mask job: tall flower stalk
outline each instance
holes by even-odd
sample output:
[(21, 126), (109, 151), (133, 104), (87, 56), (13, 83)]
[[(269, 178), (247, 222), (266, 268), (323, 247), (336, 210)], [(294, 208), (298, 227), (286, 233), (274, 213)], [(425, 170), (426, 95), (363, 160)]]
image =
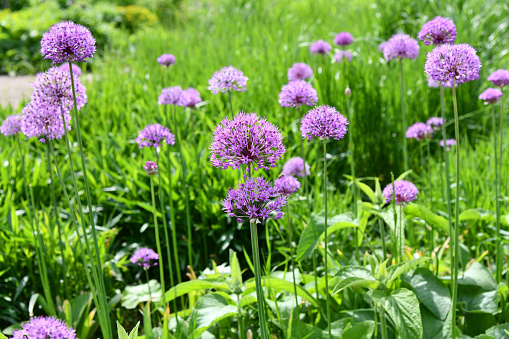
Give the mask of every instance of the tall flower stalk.
[(237, 69), (232, 66), (224, 67), (219, 71), (215, 72), (209, 80), (209, 85), (208, 89), (212, 91), (213, 94), (224, 93), (228, 92), (228, 98), (230, 111), (232, 120), (234, 117), (234, 112), (232, 104), (232, 91), (244, 92), (246, 88), (248, 77), (245, 76), (243, 72)]

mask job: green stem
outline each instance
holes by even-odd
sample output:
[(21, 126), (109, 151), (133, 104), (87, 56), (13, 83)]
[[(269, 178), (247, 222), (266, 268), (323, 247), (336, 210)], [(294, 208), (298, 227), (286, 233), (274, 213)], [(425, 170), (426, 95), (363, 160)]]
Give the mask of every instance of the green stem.
[(401, 100), (401, 104), (402, 124), (402, 128), (403, 134), (402, 132), (403, 140), (403, 145), (404, 167), (404, 171), (408, 171), (409, 168), (408, 163), (408, 157), (407, 142), (406, 138), (405, 133), (407, 129), (406, 120), (405, 107), (404, 103), (405, 99), (405, 93), (404, 95), (405, 90), (404, 85), (403, 59), (400, 59), (400, 78)]
[(229, 99), (229, 104), (231, 115), (232, 121), (234, 118), (234, 112), (232, 106), (232, 98), (231, 91), (228, 91)]
[(386, 321), (385, 317), (385, 313), (384, 308), (380, 305), (379, 304), (380, 310), (380, 318), (382, 330), (382, 339), (387, 339), (388, 337)]
[(381, 238), (382, 242), (383, 260), (385, 261), (387, 256), (386, 248), (385, 235), (385, 227), (382, 218), (379, 218), (378, 220), (380, 231)]
[(391, 180), (393, 192), (392, 200), (391, 204), (393, 209), (394, 227), (394, 231), (393, 244), (395, 254), (394, 256), (394, 260), (396, 264), (399, 262), (399, 245), (398, 232), (398, 228), (397, 224), (398, 220), (397, 216), (396, 207), (395, 185), (394, 180), (394, 175), (391, 171)]
[(455, 206), (454, 243), (454, 257), (453, 268), (454, 272), (453, 281), (452, 306), (452, 323), (453, 339), (455, 339), (456, 333), (455, 329), (456, 317), (456, 307), (458, 292), (458, 277), (459, 255), (459, 229), (460, 225), (459, 220), (459, 199), (461, 191), (460, 188), (460, 158), (459, 121), (456, 94), (456, 82), (454, 78), (452, 90), (453, 102), (455, 125), (456, 151), (456, 187)]
[(163, 292), (162, 295), (162, 302), (165, 308), (166, 306), (165, 291), (166, 291), (165, 287), (164, 274), (164, 265), (161, 247), (160, 243), (159, 232), (157, 217), (157, 209), (155, 199), (153, 180), (152, 174), (150, 176), (151, 194), (153, 211), (153, 215), (155, 231), (156, 245), (158, 253), (159, 258), (160, 280), (161, 287)]
[(257, 300), (258, 312), (260, 323), (261, 335), (262, 339), (269, 339), (264, 309), (264, 298), (263, 289), (261, 281), (261, 271), (259, 253), (258, 238), (256, 220), (251, 220), (250, 225), (253, 256), (253, 263), (254, 267), (256, 292)]
[(324, 138), (323, 142), (324, 176), (324, 208), (325, 212), (324, 217), (324, 240), (325, 254), (324, 258), (325, 274), (325, 290), (326, 298), (327, 318), (329, 338), (330, 339), (332, 338), (331, 327), (330, 301), (328, 281), (328, 234), (327, 236), (328, 229), (327, 200), (327, 169), (326, 146), (326, 141)]
[(289, 205), (288, 202), (286, 206), (287, 213), (287, 217), (289, 236), (289, 242), (290, 250), (291, 262), (293, 279), (294, 291), (296, 306), (298, 306), (297, 290), (297, 286), (295, 272), (296, 267), (294, 259), (294, 254), (293, 245), (292, 238), (293, 240), (292, 234), (292, 230)]
[(352, 114), (350, 110), (350, 99), (351, 98), (347, 97), (347, 113), (349, 124), (349, 130), (350, 130), (348, 134), (349, 138), (350, 158), (350, 163), (351, 175), (353, 178), (352, 190), (353, 196), (353, 212), (356, 217), (357, 213), (357, 191), (355, 182), (356, 178), (355, 168), (354, 147), (352, 128)]
[[(149, 280), (148, 269), (144, 269), (144, 270), (146, 273), (146, 278), (149, 294), (149, 298), (152, 299), (151, 290)], [(164, 295), (164, 291), (162, 291), (163, 293)]]
[[(502, 164), (503, 150), (504, 119), (503, 102), (503, 94), (501, 98), (500, 127), (500, 152), (497, 166), (497, 156), (495, 155), (496, 187), (496, 216), (497, 220), (496, 225), (497, 232), (496, 255), (496, 275), (497, 283), (500, 283), (502, 279), (503, 253), (503, 248), (501, 242), (502, 242), (500, 230), (500, 185)], [(493, 123), (494, 129), (493, 133), (494, 139), (495, 154), (497, 153), (496, 130), (495, 121)], [(495, 116), (494, 109), (493, 112), (493, 120), (495, 120)]]
[[(430, 142), (429, 140), (426, 140), (427, 154), (427, 173), (428, 184), (429, 200), (431, 210), (434, 210), (433, 193), (432, 195), (433, 189), (433, 185), (431, 177), (431, 168), (430, 163), (431, 161)], [(430, 228), (430, 253), (431, 257), (433, 257), (434, 249), (434, 229), (431, 225)], [(438, 276), (438, 271), (439, 263), (438, 258), (436, 258), (436, 272)]]

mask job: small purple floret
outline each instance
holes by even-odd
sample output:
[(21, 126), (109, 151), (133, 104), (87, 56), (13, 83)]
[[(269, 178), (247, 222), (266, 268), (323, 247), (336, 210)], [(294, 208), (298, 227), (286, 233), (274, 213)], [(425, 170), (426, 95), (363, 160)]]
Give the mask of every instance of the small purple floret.
[(187, 89), (182, 91), (181, 96), (180, 102), (182, 106), (187, 107), (193, 108), (202, 101), (200, 94), (197, 90), (191, 87)]
[(15, 135), (21, 132), (21, 126), (22, 116), (21, 114), (18, 114), (14, 115), (8, 115), (0, 127), (0, 133), (4, 135), (5, 136), (10, 136)]
[(168, 67), (174, 64), (175, 64), (176, 60), (175, 56), (171, 54), (162, 54), (161, 56), (157, 58), (157, 62), (162, 66)]
[(221, 70), (214, 73), (211, 79), (209, 79), (209, 85), (208, 89), (214, 94), (223, 93), (230, 91), (237, 91), (242, 92), (246, 90), (246, 88), (248, 77), (244, 76), (243, 72), (237, 69), (232, 66), (228, 66), (221, 69)]
[(162, 89), (160, 96), (158, 98), (158, 104), (161, 105), (169, 105), (182, 106), (182, 100), (181, 102), (182, 92), (183, 92), (181, 87), (179, 86), (172, 86), (174, 87), (170, 87)]
[[(451, 148), (451, 147), (456, 145), (456, 140), (454, 139), (447, 139), (445, 142), (446, 149), (448, 152)], [(444, 147), (444, 140), (440, 140), (439, 143), (440, 146), (443, 147)]]
[(151, 249), (149, 248), (139, 248), (132, 256), (130, 260), (131, 262), (132, 263), (142, 267), (145, 269), (158, 265), (158, 261), (159, 257), (158, 254)]
[(279, 95), (279, 104), (283, 107), (299, 107), (303, 105), (311, 106), (315, 106), (318, 101), (318, 96), (316, 90), (307, 82), (303, 80), (294, 80), (296, 81), (291, 81), (286, 85), (282, 89)]
[(301, 125), (301, 137), (310, 140), (314, 138), (325, 139), (333, 138), (333, 139), (338, 140), (343, 138), (347, 131), (348, 121), (341, 113), (334, 108), (326, 105), (322, 105), (314, 108), (307, 113), (302, 120)]
[[(292, 157), (287, 161), (283, 167), (282, 174), (286, 176), (304, 177), (306, 175), (310, 176), (310, 166), (308, 163), (304, 163), (304, 160), (300, 157)], [(304, 170), (304, 166), (305, 168), (305, 173)]]
[(341, 63), (343, 60), (351, 62), (352, 60), (352, 54), (350, 51), (342, 50), (340, 51), (334, 55), (334, 61), (337, 63)]
[(408, 128), (406, 134), (406, 138), (411, 139), (419, 140), (427, 139), (431, 138), (431, 137), (433, 133), (433, 128), (430, 126), (424, 123), (420, 122), (418, 122)]
[(431, 117), (427, 120), (426, 124), (434, 129), (435, 131), (440, 129), (440, 128), (443, 124), (443, 119), (439, 117)]
[(282, 176), (275, 180), (274, 185), (275, 190), (279, 193), (288, 196), (298, 191), (301, 187), (300, 183), (295, 177), (291, 176)]
[(422, 41), (424, 41), (425, 45), (432, 45), (451, 44), (455, 42), (456, 36), (456, 28), (453, 21), (451, 19), (437, 16), (432, 20), (424, 24), (421, 30), (418, 35), (418, 38)]
[(28, 338), (33, 339), (76, 339), (75, 330), (67, 326), (67, 324), (62, 320), (51, 317), (41, 317), (32, 318), (27, 322), (21, 324), (22, 329), (14, 331), (12, 339), (24, 339)]
[(317, 54), (324, 55), (330, 52), (332, 48), (332, 46), (328, 43), (322, 40), (318, 40), (310, 46), (310, 52), (314, 54)]
[(503, 92), (498, 89), (492, 88), (487, 88), (483, 93), (479, 95), (479, 99), (484, 100), (486, 105), (487, 104), (493, 104), (497, 103), (500, 98), (503, 94), (501, 93)]
[(151, 176), (157, 174), (158, 172), (158, 167), (155, 161), (146, 161), (145, 166), (144, 164), (143, 168), (147, 174)]
[(169, 128), (163, 126), (157, 123), (156, 124), (148, 125), (142, 130), (140, 131), (136, 141), (139, 145), (139, 148), (150, 147), (157, 147), (161, 146), (163, 142), (170, 145), (175, 145), (175, 135), (171, 133)]
[(304, 63), (295, 63), (288, 71), (288, 79), (289, 81), (298, 80), (304, 80), (310, 78), (313, 74), (311, 67)]
[(341, 32), (337, 34), (334, 39), (334, 43), (340, 46), (344, 46), (349, 45), (353, 42), (353, 36), (348, 32)]
[(388, 40), (383, 48), (384, 57), (388, 61), (395, 59), (413, 59), (417, 58), (419, 53), (420, 47), (417, 41), (408, 35), (404, 34), (395, 34)]
[[(408, 181), (404, 180), (398, 180), (394, 182), (396, 205), (403, 205), (416, 199), (417, 198), (418, 190), (414, 184)], [(391, 182), (384, 188), (383, 193), (386, 199), (386, 203), (392, 202), (393, 198), (393, 186)]]
[(487, 80), (492, 82), (495, 86), (502, 87), (509, 85), (509, 70), (500, 69), (490, 74), (490, 75), (487, 79)]

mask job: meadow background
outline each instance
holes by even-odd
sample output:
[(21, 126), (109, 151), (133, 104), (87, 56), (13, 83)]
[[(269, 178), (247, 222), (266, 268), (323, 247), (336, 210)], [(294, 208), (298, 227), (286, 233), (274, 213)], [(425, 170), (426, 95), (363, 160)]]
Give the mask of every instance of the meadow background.
[[(233, 65), (249, 77), (246, 92), (233, 95), (233, 109), (257, 113), (282, 129), (287, 149), (285, 159), (298, 155), (299, 135), (298, 112), (280, 107), (277, 95), (287, 81), (286, 71), (294, 62), (305, 62), (313, 67), (320, 104), (330, 104), (345, 112), (343, 65), (330, 64), (334, 76), (329, 85), (332, 94), (327, 102), (317, 79), (322, 57), (309, 54), (309, 44), (319, 39), (331, 42), (338, 31), (349, 31), (356, 39), (349, 47), (354, 56), (345, 71), (352, 94), (352, 119), (348, 132), (353, 135), (358, 176), (380, 178), (383, 187), (390, 182), (390, 173), (403, 173), (400, 115), (399, 69), (397, 63), (386, 62), (376, 46), (399, 31), (416, 38), (423, 23), (438, 15), (451, 18), (457, 26), (457, 43), (467, 43), (476, 48), (483, 66), (479, 80), (462, 85), (458, 90), (462, 150), (461, 210), (474, 208), (495, 211), (490, 111), (477, 97), (489, 84), (485, 78), (496, 69), (509, 67), (509, 4), (494, 0), (430, 1), (408, 0), (328, 0), (136, 1), (17, 1), (4, 1), (0, 16), (0, 72), (7, 74), (31, 74), (51, 67), (38, 53), (41, 34), (57, 21), (69, 19), (89, 27), (97, 39), (98, 55), (84, 65), (81, 79), (87, 88), (88, 103), (81, 112), (81, 125), (98, 225), (108, 294), (112, 298), (140, 279), (141, 272), (131, 268), (128, 259), (137, 246), (154, 244), (149, 181), (142, 167), (146, 160), (153, 160), (153, 153), (138, 148), (134, 138), (149, 123), (164, 122), (164, 108), (156, 104), (164, 76), (164, 86), (195, 87), (201, 94), (204, 104), (192, 111), (177, 110), (185, 162), (184, 172), (162, 173), (163, 183), (172, 180), (179, 238), (180, 268), (187, 273), (186, 199), (189, 199), (195, 258), (191, 266), (198, 273), (213, 264), (227, 263), (230, 248), (238, 252), (242, 267), (246, 267), (242, 250), (250, 248), (249, 232), (221, 211), (221, 201), (238, 178), (238, 173), (213, 168), (207, 157), (214, 127), (228, 112), (227, 96), (213, 94), (207, 90), (209, 77), (222, 66)], [(1, 137), (0, 145), (0, 330), (41, 311), (31, 303), (34, 293), (41, 293), (30, 230), (21, 226), (25, 217), (19, 155), (14, 139)], [(409, 125), (440, 114), (438, 89), (429, 88), (423, 69), (426, 53), (432, 49), (422, 44), (418, 59), (404, 61), (407, 121)], [(352, 204), (350, 185), (344, 175), (349, 173), (347, 138), (328, 147), (331, 213), (342, 213)], [(87, 289), (81, 263), (72, 261), (65, 273), (61, 263), (62, 253), (51, 235), (57, 232), (48, 226), (43, 228), (50, 276), (67, 276), (72, 297)], [(43, 145), (31, 140), (27, 166), (39, 210), (48, 212), (50, 191)], [(471, 223), (463, 241), (472, 258), (476, 258), (493, 249), (494, 226), (488, 220)], [(442, 162), (437, 138), (433, 140), (429, 162), (436, 187), (432, 192), (435, 213), (444, 215), (446, 208), (439, 185)], [(320, 147), (311, 142), (307, 158), (311, 166), (311, 179), (317, 211), (322, 202), (318, 192), (322, 191)], [(262, 258), (270, 254), (274, 267), (284, 262), (287, 251), (277, 231), (260, 234), (274, 245), (269, 250), (262, 246)], [(409, 140), (413, 183), (424, 188), (426, 168), (419, 166), (419, 143)], [(127, 328), (139, 318), (138, 312), (117, 307), (114, 314)], [(163, 74), (156, 60), (163, 53), (175, 54), (178, 62)], [(505, 156), (502, 172), (502, 192), (508, 193), (509, 157)], [(449, 137), (453, 137), (451, 96), (445, 95)], [(350, 238), (344, 237), (333, 246), (346, 254), (354, 248)], [(75, 238), (66, 213), (61, 209), (61, 220), (66, 238)], [(296, 201), (292, 215), (296, 222), (303, 219), (305, 203)], [(0, 118), (20, 112), (20, 107), (0, 107)], [(277, 168), (263, 174), (275, 180), (284, 164), (282, 160)], [(62, 173), (69, 179), (68, 161), (61, 157)], [(63, 280), (56, 279), (51, 283), (55, 291), (63, 290)], [(368, 241), (379, 247), (377, 235), (368, 231)], [(65, 249), (68, 259), (77, 249), (70, 242)], [(65, 155), (63, 143), (55, 142), (57, 152)], [(56, 185), (57, 201), (63, 201), (61, 189)], [(184, 193), (184, 185), (190, 189), (189, 198)], [(75, 144), (73, 157), (80, 158)], [(507, 244), (509, 232), (502, 231)], [(509, 201), (505, 196), (504, 215)]]

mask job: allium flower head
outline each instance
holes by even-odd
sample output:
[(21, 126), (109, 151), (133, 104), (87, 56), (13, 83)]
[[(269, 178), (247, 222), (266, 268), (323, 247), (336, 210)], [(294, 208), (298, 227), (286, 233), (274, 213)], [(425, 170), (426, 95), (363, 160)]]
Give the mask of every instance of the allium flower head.
[(18, 134), (21, 130), (21, 124), (22, 116), (21, 114), (17, 114), (15, 115), (11, 115), (7, 116), (0, 127), (0, 133), (4, 135), (5, 136), (10, 136)]
[(150, 176), (154, 175), (158, 173), (158, 168), (157, 164), (153, 161), (146, 161), (145, 165), (143, 167), (146, 173)]
[(181, 98), (181, 105), (185, 107), (189, 107), (193, 108), (202, 101), (200, 94), (197, 90), (191, 87), (187, 89), (182, 91)]
[(418, 38), (422, 41), (424, 41), (425, 45), (434, 45), (449, 44), (453, 44), (456, 38), (456, 28), (453, 21), (451, 19), (438, 16), (432, 20), (424, 24), (421, 30), (418, 35)]
[(169, 105), (182, 106), (182, 88), (179, 86), (174, 86), (172, 87), (164, 88), (158, 98), (158, 104), (161, 105)]
[(299, 107), (303, 105), (311, 106), (315, 106), (318, 101), (318, 96), (316, 90), (307, 82), (303, 80), (294, 80), (296, 81), (291, 81), (286, 85), (282, 89), (279, 95), (279, 102), (282, 107)]
[[(416, 186), (412, 183), (408, 181), (404, 180), (398, 180), (394, 182), (395, 196), (396, 200), (396, 204), (405, 206), (405, 203), (415, 200), (418, 193)], [(393, 198), (393, 186), (391, 182), (384, 188), (383, 193), (386, 199), (386, 203), (392, 202)]]
[(443, 124), (443, 119), (439, 117), (431, 117), (427, 120), (426, 124), (434, 129), (435, 131), (440, 129), (440, 128)]
[(309, 111), (304, 117), (301, 122), (301, 134), (303, 138), (307, 138), (309, 140), (316, 138), (325, 139), (332, 138), (336, 140), (343, 138), (347, 131), (348, 121), (342, 114), (333, 107), (322, 105), (323, 106), (318, 106)]
[(41, 53), (45, 59), (51, 59), (54, 64), (68, 62), (85, 62), (87, 58), (92, 57), (96, 50), (95, 42), (96, 42), (88, 28), (70, 21), (63, 21), (52, 26), (43, 36), (41, 42)]
[(283, 137), (279, 129), (264, 118), (260, 118), (254, 113), (246, 114), (242, 112), (236, 115), (232, 121), (227, 118), (222, 120), (220, 124), (216, 126), (214, 133), (214, 138), (209, 148), (211, 152), (210, 159), (213, 166), (224, 169), (230, 167), (236, 169), (243, 165), (252, 164), (255, 169), (260, 168), (268, 169), (275, 167), (275, 163), (282, 158), (282, 156), (286, 151), (282, 141)]
[(271, 213), (275, 213), (274, 219), (280, 219), (283, 215), (281, 208), (285, 206), (287, 202), (287, 197), (279, 194), (277, 190), (268, 182), (262, 177), (257, 177), (252, 179), (248, 179), (238, 185), (237, 189), (230, 189), (225, 200), (222, 203), (224, 211), (232, 217), (236, 217), (238, 222), (245, 220), (256, 222), (267, 219)]
[(275, 190), (279, 193), (288, 196), (298, 191), (301, 187), (300, 183), (295, 177), (291, 176), (282, 176), (275, 180), (274, 185)]
[(406, 138), (411, 139), (421, 140), (426, 139), (431, 137), (433, 133), (433, 128), (430, 126), (424, 123), (420, 122), (418, 122), (408, 128), (406, 134)]
[(440, 146), (443, 147), (445, 146), (447, 151), (448, 151), (452, 148), (451, 147), (456, 145), (456, 140), (454, 139), (447, 139), (444, 144), (444, 140), (440, 140), (439, 143)]
[[(23, 108), (22, 112), (21, 131), (27, 138), (38, 137), (40, 143), (45, 143), (46, 138), (51, 140), (62, 138), (65, 134), (64, 125), (62, 119), (62, 111), (50, 105), (44, 104), (37, 101), (31, 101)], [(66, 130), (71, 130), (71, 115), (67, 112), (64, 113), (65, 121)]]
[(509, 70), (500, 69), (490, 74), (490, 75), (487, 79), (487, 80), (492, 82), (495, 86), (502, 87), (509, 85)]
[(349, 45), (353, 42), (353, 36), (348, 32), (341, 32), (337, 34), (334, 39), (334, 43), (340, 46), (344, 46)]
[(148, 125), (142, 130), (140, 131), (136, 141), (139, 145), (139, 148), (148, 147), (157, 147), (161, 146), (164, 141), (166, 144), (173, 145), (175, 144), (175, 136), (171, 133), (169, 128), (163, 126), (157, 123), (156, 124)]
[(171, 54), (162, 54), (161, 56), (157, 58), (157, 62), (162, 66), (168, 67), (174, 64), (175, 64), (176, 60), (175, 56)]
[(381, 42), (378, 46), (378, 51), (382, 53), (384, 52), (384, 49), (387, 44), (386, 40), (385, 42)]
[(243, 72), (237, 69), (236, 70), (233, 66), (223, 67), (220, 71), (215, 72), (209, 80), (209, 85), (208, 89), (212, 91), (213, 94), (217, 94), (220, 92), (225, 93), (229, 91), (237, 91), (242, 92), (246, 90), (246, 88), (248, 77), (244, 76)]
[(479, 99), (484, 100), (486, 105), (487, 104), (496, 104), (502, 95), (502, 91), (498, 89), (492, 88), (487, 88), (483, 93), (479, 95)]
[(395, 34), (387, 41), (383, 49), (384, 56), (387, 61), (395, 59), (413, 59), (417, 58), (419, 53), (420, 47), (417, 41), (408, 35), (404, 34)]
[[(71, 64), (72, 66), (73, 76), (80, 76), (82, 73), (82, 71), (80, 67), (75, 64)], [(57, 67), (58, 70), (65, 72), (69, 72), (70, 68), (69, 67), (69, 63), (64, 63)]]
[(145, 269), (158, 265), (158, 261), (159, 257), (158, 254), (151, 249), (149, 248), (139, 248), (132, 256), (130, 260), (131, 262), (132, 263), (142, 267)]
[(444, 86), (450, 86), (454, 83), (457, 85), (474, 80), (479, 78), (479, 72), (482, 66), (479, 58), (476, 54), (476, 50), (467, 44), (463, 44), (451, 45), (445, 44), (434, 48), (431, 52), (428, 53), (425, 65), (425, 72), (427, 76), (439, 82)]
[[(310, 166), (309, 164), (304, 162), (304, 160), (300, 157), (292, 157), (287, 161), (283, 167), (282, 173), (284, 176), (288, 176), (303, 177), (306, 175), (309, 176), (310, 174)], [(304, 170), (305, 167), (305, 172)]]
[(304, 80), (310, 78), (313, 74), (311, 67), (304, 63), (295, 63), (288, 71), (288, 79), (289, 81), (298, 80)]
[(75, 330), (67, 326), (64, 321), (53, 317), (35, 317), (30, 319), (30, 321), (21, 324), (22, 329), (14, 331), (12, 339), (23, 339), (27, 338), (34, 339), (76, 339)]
[(350, 63), (352, 60), (352, 54), (350, 51), (342, 50), (340, 51), (334, 55), (334, 60), (336, 63), (340, 63), (345, 60), (346, 61), (347, 59)]
[(322, 40), (318, 40), (310, 46), (310, 52), (314, 54), (319, 54), (324, 55), (328, 53), (329, 53), (332, 48), (332, 46), (328, 43)]

